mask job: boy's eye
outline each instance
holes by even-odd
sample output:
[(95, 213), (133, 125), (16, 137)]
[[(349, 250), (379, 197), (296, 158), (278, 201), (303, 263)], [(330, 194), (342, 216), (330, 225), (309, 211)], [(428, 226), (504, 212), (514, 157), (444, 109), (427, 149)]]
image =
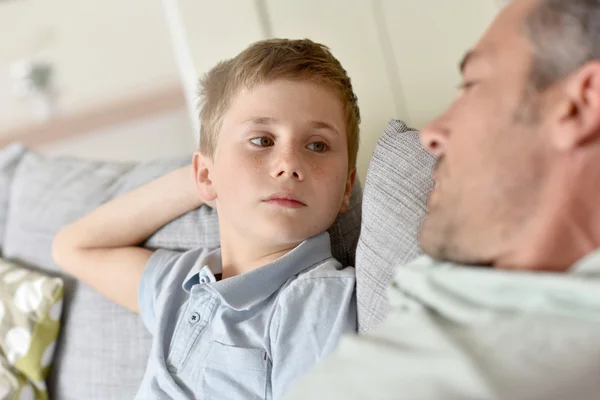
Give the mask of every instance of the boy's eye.
[(326, 144), (322, 142), (315, 142), (307, 145), (307, 148), (310, 150), (317, 152), (325, 152), (328, 148)]
[(262, 147), (269, 147), (274, 145), (274, 141), (270, 138), (266, 137), (258, 137), (250, 140), (250, 142), (257, 146)]

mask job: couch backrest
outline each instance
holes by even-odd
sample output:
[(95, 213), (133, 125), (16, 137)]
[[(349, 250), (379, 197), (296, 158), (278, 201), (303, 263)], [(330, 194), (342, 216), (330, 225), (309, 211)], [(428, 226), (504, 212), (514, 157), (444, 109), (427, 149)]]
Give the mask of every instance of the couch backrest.
[(383, 320), (389, 308), (386, 293), (392, 278), (393, 268), (398, 267), (418, 256), (420, 252), (417, 241), (417, 233), (422, 219), (425, 214), (428, 195), (433, 187), (433, 168), (436, 160), (420, 144), (418, 132), (407, 127), (403, 122), (394, 120), (389, 123), (374, 152), (368, 171), (363, 196), (362, 228), (356, 255), (359, 332), (365, 332), (374, 328)]

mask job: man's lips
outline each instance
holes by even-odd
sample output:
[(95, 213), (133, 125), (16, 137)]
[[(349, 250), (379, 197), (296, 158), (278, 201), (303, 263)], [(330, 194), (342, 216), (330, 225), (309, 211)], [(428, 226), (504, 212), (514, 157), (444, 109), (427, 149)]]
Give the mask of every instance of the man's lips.
[(299, 208), (304, 207), (307, 205), (301, 201), (295, 196), (291, 194), (283, 193), (278, 193), (280, 194), (275, 194), (262, 201), (274, 205), (287, 208)]

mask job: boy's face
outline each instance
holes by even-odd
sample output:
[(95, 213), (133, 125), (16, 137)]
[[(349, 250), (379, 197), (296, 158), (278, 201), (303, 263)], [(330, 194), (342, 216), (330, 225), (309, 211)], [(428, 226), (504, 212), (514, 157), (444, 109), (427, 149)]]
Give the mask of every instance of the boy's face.
[(346, 126), (342, 103), (333, 91), (313, 83), (284, 80), (276, 80), (241, 92), (233, 99), (224, 118), (213, 160), (203, 157), (208, 173), (208, 193), (215, 196), (222, 236), (234, 241), (241, 240), (271, 247), (294, 245), (329, 228), (338, 214), (347, 208), (355, 173), (348, 174), (348, 155)]

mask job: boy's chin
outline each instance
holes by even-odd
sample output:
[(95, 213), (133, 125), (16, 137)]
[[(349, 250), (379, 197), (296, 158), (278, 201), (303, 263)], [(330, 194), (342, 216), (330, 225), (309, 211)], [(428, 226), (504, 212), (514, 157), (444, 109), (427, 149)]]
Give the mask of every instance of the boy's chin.
[(299, 224), (274, 224), (276, 225), (269, 224), (269, 226), (265, 226), (261, 236), (263, 236), (269, 243), (292, 244), (298, 244), (325, 231), (325, 229), (320, 229), (314, 226), (299, 226)]

